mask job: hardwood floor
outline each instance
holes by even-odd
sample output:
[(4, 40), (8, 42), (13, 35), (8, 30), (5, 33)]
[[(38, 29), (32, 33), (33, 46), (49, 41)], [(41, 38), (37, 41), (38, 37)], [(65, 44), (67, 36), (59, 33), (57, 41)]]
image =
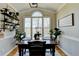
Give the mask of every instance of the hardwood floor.
[[(61, 56), (67, 56), (61, 49), (56, 46), (56, 50), (60, 55)], [(6, 56), (15, 56), (16, 53), (18, 49), (17, 47)]]
[(18, 47), (14, 48), (16, 49), (12, 49), (14, 50), (10, 52), (7, 56), (15, 56), (16, 53), (18, 49)]
[(57, 45), (56, 47), (56, 51), (62, 56), (67, 56)]

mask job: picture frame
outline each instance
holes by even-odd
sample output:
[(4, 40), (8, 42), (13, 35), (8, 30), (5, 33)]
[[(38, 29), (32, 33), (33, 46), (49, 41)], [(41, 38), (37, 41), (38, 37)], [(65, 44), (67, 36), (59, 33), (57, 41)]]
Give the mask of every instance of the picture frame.
[(74, 26), (74, 13), (70, 14), (59, 19), (58, 20), (58, 27), (65, 27)]

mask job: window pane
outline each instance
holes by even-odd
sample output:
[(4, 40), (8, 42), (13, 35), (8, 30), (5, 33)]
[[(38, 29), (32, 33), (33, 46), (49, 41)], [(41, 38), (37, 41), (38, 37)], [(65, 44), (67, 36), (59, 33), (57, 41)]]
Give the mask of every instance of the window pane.
[(32, 18), (32, 37), (34, 40), (34, 35), (37, 31), (38, 32), (42, 34), (42, 18)]
[(38, 24), (38, 18), (32, 18), (32, 26), (33, 28), (37, 28)]
[(26, 37), (27, 39), (31, 39), (31, 18), (25, 18), (25, 27)]
[(38, 27), (41, 27), (42, 29), (42, 18), (37, 18), (39, 19), (38, 22)]
[[(44, 38), (43, 36), (44, 39), (49, 39), (50, 37), (49, 33), (50, 27), (50, 18), (48, 17), (41, 18), (43, 17), (38, 18), (36, 17), (37, 18), (33, 17), (35, 18), (25, 18), (25, 26), (26, 38), (31, 39), (31, 33), (32, 35), (32, 39), (34, 39), (34, 35), (37, 31), (42, 34), (41, 37), (40, 37), (41, 39), (43, 34)], [(31, 24), (31, 19), (32, 19), (32, 23)], [(31, 26), (32, 24), (32, 28), (31, 30)], [(32, 29), (32, 33), (31, 31)]]
[(51, 29), (47, 28), (44, 27), (44, 39), (50, 39), (49, 30)]
[(50, 37), (49, 33), (50, 27), (50, 18), (48, 16), (47, 18), (43, 18), (44, 20), (44, 39), (49, 39)]
[(33, 13), (32, 16), (33, 17), (42, 17), (43, 16), (41, 12), (37, 11)]
[(44, 20), (44, 27), (50, 27), (50, 18), (48, 16), (47, 18), (43, 18)]
[(25, 18), (25, 27), (31, 27), (31, 18)]

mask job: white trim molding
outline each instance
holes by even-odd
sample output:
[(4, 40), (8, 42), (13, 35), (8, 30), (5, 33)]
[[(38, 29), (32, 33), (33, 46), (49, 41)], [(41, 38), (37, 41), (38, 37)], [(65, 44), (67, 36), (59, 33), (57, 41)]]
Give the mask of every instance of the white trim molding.
[(67, 56), (72, 56), (70, 54), (59, 46), (56, 46), (63, 51)]
[(18, 46), (14, 46), (11, 50), (7, 52), (4, 56), (6, 56)]
[(58, 12), (67, 4), (65, 3), (63, 4), (58, 8), (57, 12)]
[(17, 12), (16, 8), (11, 4), (9, 3), (7, 3), (9, 6), (10, 7), (15, 11)]

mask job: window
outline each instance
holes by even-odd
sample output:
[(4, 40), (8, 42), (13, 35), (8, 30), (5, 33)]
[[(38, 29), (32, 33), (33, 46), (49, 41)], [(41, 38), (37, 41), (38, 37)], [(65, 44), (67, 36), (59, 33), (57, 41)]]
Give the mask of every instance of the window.
[(30, 39), (28, 38), (30, 38), (34, 39), (34, 35), (37, 31), (41, 33), (41, 35), (40, 39), (44, 38), (43, 39), (49, 38), (49, 34), (50, 26), (50, 18), (48, 17), (44, 17), (42, 13), (38, 11), (32, 13), (32, 17), (26, 18), (25, 19), (25, 26), (26, 38)]
[(45, 17), (43, 18), (44, 22), (44, 39), (49, 39), (50, 37), (49, 33), (50, 27), (50, 18), (49, 17)]
[(42, 13), (38, 11), (32, 13), (32, 17), (43, 17)]
[(31, 39), (31, 18), (25, 18), (25, 29), (26, 37), (29, 39)]

